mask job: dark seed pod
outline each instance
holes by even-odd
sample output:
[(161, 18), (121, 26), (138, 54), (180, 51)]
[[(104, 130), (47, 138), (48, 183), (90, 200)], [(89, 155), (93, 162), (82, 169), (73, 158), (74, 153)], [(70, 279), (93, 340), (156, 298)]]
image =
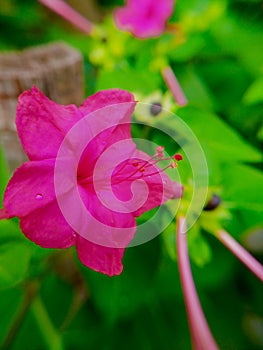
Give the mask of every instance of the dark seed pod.
[(104, 44), (105, 44), (109, 41), (108, 40), (106, 36), (102, 36), (101, 38), (101, 42)]
[(157, 116), (162, 110), (162, 104), (159, 102), (156, 102), (152, 103), (152, 104), (150, 108), (150, 112), (152, 116)]
[(205, 211), (209, 211), (214, 210), (219, 206), (221, 202), (221, 198), (218, 195), (214, 194), (213, 194), (211, 199), (208, 202), (204, 208)]

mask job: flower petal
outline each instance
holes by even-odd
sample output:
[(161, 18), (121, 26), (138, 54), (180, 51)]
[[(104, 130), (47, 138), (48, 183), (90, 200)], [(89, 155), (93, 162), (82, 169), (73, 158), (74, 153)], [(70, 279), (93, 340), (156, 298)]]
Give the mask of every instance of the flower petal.
[(80, 158), (78, 173), (80, 177), (87, 177), (87, 174), (92, 175), (94, 165), (100, 155), (108, 148), (121, 140), (129, 139), (131, 148), (135, 150), (135, 145), (131, 139), (130, 122), (131, 124), (131, 115), (134, 109), (136, 103), (132, 94), (126, 91), (117, 89), (112, 89), (99, 92), (87, 99), (82, 105), (80, 109), (83, 114), (88, 115), (96, 110), (94, 121), (97, 120), (95, 124), (92, 119), (87, 119), (86, 133), (90, 135), (91, 139), (82, 155), (81, 160)]
[(133, 238), (136, 231), (136, 223), (132, 213), (118, 212), (109, 207), (105, 206), (101, 201), (98, 194), (91, 187), (87, 190), (79, 185), (79, 192), (89, 214), (89, 219), (81, 223), (81, 231), (77, 231), (84, 238), (92, 243), (111, 248), (126, 248)]
[(75, 244), (76, 236), (72, 228), (68, 224), (62, 215), (60, 210), (56, 201), (53, 201), (47, 205), (43, 208), (40, 208), (21, 218), (20, 222), (20, 226), (22, 231), (28, 239), (45, 248), (66, 248), (70, 247)]
[(151, 0), (129, 0), (124, 7), (117, 8), (114, 12), (114, 19), (116, 24), (118, 28), (131, 32), (135, 36), (139, 38), (143, 38), (154, 37), (161, 35), (165, 29), (165, 23), (172, 14), (174, 5), (174, 0), (164, 0), (155, 2)]
[(118, 89), (111, 89), (107, 90), (104, 90), (100, 91), (89, 97), (85, 100), (79, 108), (79, 109), (83, 115), (84, 116), (85, 116), (94, 111), (110, 105), (111, 105), (128, 102), (134, 102), (134, 96), (129, 92), (124, 90)]
[(41, 161), (37, 161), (27, 162), (17, 169), (9, 182), (4, 195), (4, 206), (8, 213), (9, 217), (22, 217), (39, 208), (42, 208), (49, 203), (55, 200), (54, 181), (54, 160), (45, 160)]
[(122, 260), (124, 252), (124, 249), (118, 248), (114, 248), (104, 247), (90, 242), (83, 238), (78, 235), (76, 243), (76, 247), (80, 261), (86, 266), (94, 270), (108, 275), (109, 276), (119, 275), (123, 269)]
[(82, 118), (82, 115), (75, 105), (70, 105), (66, 106), (60, 105), (50, 100), (40, 91), (35, 86), (30, 90), (26, 91), (20, 95), (18, 102), (16, 123), (19, 136), (23, 147), (30, 160), (38, 160), (56, 157), (57, 152), (62, 141), (67, 132), (78, 120)]

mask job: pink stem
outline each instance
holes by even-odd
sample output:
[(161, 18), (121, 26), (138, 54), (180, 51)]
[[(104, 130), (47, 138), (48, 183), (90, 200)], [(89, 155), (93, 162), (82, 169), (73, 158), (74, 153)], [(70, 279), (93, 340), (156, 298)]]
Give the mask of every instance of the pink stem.
[(216, 236), (232, 253), (253, 273), (263, 282), (263, 266), (245, 249), (236, 241), (233, 238), (229, 233), (223, 230), (218, 230)]
[(185, 106), (188, 102), (176, 77), (171, 67), (167, 67), (162, 70), (162, 74), (165, 81), (173, 96), (175, 100), (179, 106)]
[(187, 242), (186, 235), (186, 223), (185, 218), (182, 217), (178, 219), (177, 226), (177, 248), (179, 271), (183, 292), (186, 308), (187, 314), (192, 340), (193, 349), (198, 350), (217, 350), (218, 347), (212, 335), (203, 312), (197, 293), (192, 275), (191, 270), (188, 254)]
[(6, 210), (7, 209), (1, 208), (0, 211), (0, 220), (5, 219), (9, 218), (8, 217), (8, 214)]
[(82, 31), (87, 34), (91, 34), (92, 31), (94, 26), (92, 23), (80, 14), (70, 6), (62, 0), (37, 0), (41, 3), (71, 23)]

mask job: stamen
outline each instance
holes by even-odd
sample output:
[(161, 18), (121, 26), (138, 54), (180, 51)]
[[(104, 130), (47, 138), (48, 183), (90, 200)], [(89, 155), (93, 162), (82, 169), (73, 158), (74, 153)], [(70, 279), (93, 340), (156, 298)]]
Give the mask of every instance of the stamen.
[(171, 163), (164, 168), (160, 169), (160, 170), (146, 175), (146, 177), (149, 177), (154, 175), (159, 174), (163, 172), (169, 168), (176, 168), (176, 165), (175, 167), (171, 165)]
[(175, 160), (180, 161), (183, 159), (182, 155), (178, 153), (179, 154), (175, 154), (173, 157)]
[[(174, 169), (178, 167), (178, 163), (174, 160), (181, 161), (183, 158), (181, 154), (176, 154), (171, 157), (164, 157), (164, 149), (166, 149), (162, 146), (157, 146), (156, 149), (156, 153), (151, 157), (147, 160), (135, 160), (131, 162), (131, 165), (135, 167), (136, 168), (134, 172), (133, 172), (123, 180), (137, 180), (138, 178), (147, 177), (153, 176), (161, 173), (170, 168)], [(170, 161), (168, 165), (164, 168), (160, 168), (156, 171), (151, 172), (153, 173), (145, 173), (145, 172), (149, 167), (153, 167), (158, 163), (161, 161)], [(139, 173), (141, 175), (138, 177)]]
[(163, 152), (165, 148), (163, 147), (165, 146), (157, 146), (156, 151), (159, 152)]
[(171, 168), (173, 168), (173, 169), (178, 167), (178, 164), (176, 162), (172, 161), (170, 163)]
[(163, 146), (159, 146), (156, 148), (157, 156), (159, 159), (163, 159), (164, 157), (164, 152), (163, 154), (164, 150), (164, 147)]

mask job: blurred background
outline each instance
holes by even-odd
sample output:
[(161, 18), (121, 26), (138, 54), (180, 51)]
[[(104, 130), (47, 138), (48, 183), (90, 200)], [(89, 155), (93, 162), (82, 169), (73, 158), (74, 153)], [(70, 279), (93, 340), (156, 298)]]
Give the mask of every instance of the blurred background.
[[(14, 123), (16, 102), (19, 93), (35, 84), (56, 102), (80, 104), (85, 97), (99, 90), (115, 87), (130, 90), (142, 102), (157, 103), (179, 115), (195, 133), (205, 153), (209, 169), (209, 191), (207, 203), (215, 193), (221, 200), (219, 205), (204, 211), (189, 234), (189, 249), (193, 274), (200, 299), (211, 330), (221, 349), (254, 350), (263, 348), (263, 286), (212, 234), (215, 224), (227, 230), (259, 260), (263, 263), (263, 238), (262, 195), (263, 191), (262, 158), (263, 132), (263, 6), (261, 0), (177, 0), (174, 12), (165, 33), (158, 38), (141, 40), (117, 29), (112, 18), (112, 12), (116, 6), (123, 5), (124, 1), (92, 0), (69, 0), (69, 4), (98, 26), (92, 36), (87, 36), (34, 0), (0, 0), (0, 204), (7, 183), (14, 169), (25, 160), (16, 135)], [(61, 251), (41, 248), (28, 241), (20, 231), (18, 220), (0, 221), (0, 343), (3, 349), (23, 350), (68, 349), (187, 350), (192, 348), (179, 277), (175, 244), (175, 220), (164, 232), (149, 243), (125, 251), (123, 274), (110, 278), (81, 266), (74, 248)], [(189, 102), (186, 107), (176, 105), (162, 78), (161, 71), (167, 65), (171, 66)], [(156, 129), (144, 130), (137, 126), (133, 130), (133, 137), (144, 135), (172, 152), (176, 145)], [(187, 190), (183, 203), (187, 206), (190, 200), (192, 174), (188, 167), (180, 164), (181, 179)], [(152, 119), (154, 124), (174, 128), (173, 121), (149, 110), (147, 115), (134, 117), (139, 120)], [(21, 82), (20, 87), (12, 88), (14, 79)]]

